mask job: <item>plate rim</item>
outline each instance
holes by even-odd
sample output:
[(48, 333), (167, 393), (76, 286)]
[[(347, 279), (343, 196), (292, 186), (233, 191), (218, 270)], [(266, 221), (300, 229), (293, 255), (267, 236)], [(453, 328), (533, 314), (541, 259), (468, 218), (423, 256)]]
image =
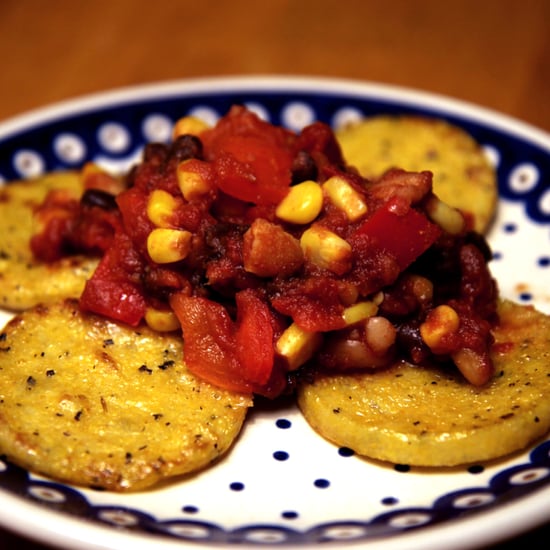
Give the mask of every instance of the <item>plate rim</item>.
[[(442, 541), (446, 543), (445, 550), (467, 550), (498, 543), (516, 536), (540, 525), (548, 519), (545, 506), (550, 496), (550, 487), (545, 487), (507, 504), (500, 504), (497, 508), (479, 512), (472, 516), (458, 518), (439, 524), (386, 537), (357, 541), (324, 542), (323, 546), (331, 549), (340, 548), (344, 542), (346, 548), (364, 550), (380, 548), (396, 550), (440, 550)], [(183, 548), (194, 548), (198, 550), (219, 550), (224, 544), (207, 543), (203, 544), (148, 533), (117, 530), (115, 526), (108, 526), (64, 513), (60, 514), (48, 508), (41, 509), (37, 521), (32, 522), (32, 526), (41, 528), (40, 533), (49, 537), (24, 530), (25, 521), (18, 521), (17, 517), (28, 517), (28, 512), (36, 512), (40, 505), (0, 489), (4, 506), (9, 508), (15, 522), (9, 523), (4, 519), (4, 512), (0, 512), (0, 525), (11, 531), (29, 539), (72, 550), (78, 542), (79, 550), (119, 550), (131, 543), (134, 550), (150, 550), (153, 543), (157, 550), (177, 550)], [(239, 544), (235, 545), (235, 550), (256, 550), (267, 545)], [(527, 501), (530, 513), (527, 521), (522, 521), (525, 517), (525, 505)], [(292, 543), (284, 543), (277, 546), (288, 549), (293, 548)], [(460, 540), (453, 541), (451, 536), (460, 530)], [(307, 543), (298, 547), (309, 549), (317, 543)], [(518, 515), (520, 508), (523, 513)]]
[[(52, 121), (119, 104), (126, 106), (149, 99), (165, 99), (193, 93), (208, 93), (217, 94), (236, 91), (263, 92), (313, 92), (321, 94), (343, 94), (359, 98), (382, 98), (386, 101), (438, 109), (466, 120), (476, 121), (498, 131), (517, 136), (550, 152), (550, 133), (533, 125), (499, 112), (470, 102), (423, 90), (371, 81), (329, 77), (266, 75), (186, 78), (126, 86), (80, 95), (36, 108), (0, 121), (0, 142), (17, 132), (24, 132)], [(77, 542), (83, 550), (113, 550), (122, 548), (125, 543), (132, 543), (137, 550), (145, 550), (153, 540), (157, 548), (169, 550), (188, 547), (187, 541), (146, 534), (118, 531), (109, 526), (88, 522), (82, 518), (51, 510), (0, 489), (6, 504), (0, 514), (0, 525), (25, 537), (66, 548), (73, 548)], [(510, 503), (467, 517), (380, 539), (345, 543), (348, 548), (374, 548), (381, 544), (404, 550), (439, 548), (441, 533), (452, 532), (467, 524), (468, 528), (462, 530), (459, 548), (463, 549), (498, 542), (525, 532), (549, 520), (543, 506), (550, 496), (550, 487), (543, 487)], [(21, 517), (39, 516), (38, 523), (49, 538), (28, 531), (28, 527), (37, 526), (37, 521), (27, 522), (17, 519), (24, 510), (32, 513)], [(195, 549), (219, 548), (220, 546), (188, 543)], [(258, 548), (244, 544), (238, 544), (237, 549)], [(325, 543), (329, 547), (343, 543)], [(300, 547), (309, 548), (313, 544), (307, 543)]]
[(136, 103), (147, 98), (163, 99), (180, 95), (184, 93), (221, 93), (225, 91), (262, 91), (266, 92), (299, 91), (326, 93), (345, 93), (355, 97), (382, 97), (386, 101), (432, 108), (436, 106), (450, 114), (456, 114), (462, 118), (488, 124), (497, 130), (514, 134), (526, 139), (550, 152), (550, 132), (517, 118), (487, 107), (478, 105), (472, 102), (416, 88), (372, 81), (338, 77), (266, 75), (260, 75), (183, 78), (117, 87), (101, 91), (78, 95), (35, 108), (0, 121), (0, 139), (7, 139), (14, 133), (63, 117), (89, 112), (99, 107)]

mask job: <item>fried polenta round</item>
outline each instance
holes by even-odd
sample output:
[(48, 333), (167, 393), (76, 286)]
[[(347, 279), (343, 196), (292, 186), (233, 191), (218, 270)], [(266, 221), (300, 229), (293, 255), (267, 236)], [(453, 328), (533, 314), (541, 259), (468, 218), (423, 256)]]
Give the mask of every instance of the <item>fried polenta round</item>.
[(346, 125), (335, 132), (347, 162), (358, 170), (364, 177), (375, 179), (391, 168), (400, 168), (411, 171), (430, 170), (433, 174), (433, 190), (440, 199), (463, 212), (472, 216), (475, 230), (485, 232), (488, 228), (496, 210), (498, 193), (496, 173), (480, 145), (464, 130), (441, 119), (409, 115), (405, 116), (378, 115)]
[(400, 363), (388, 369), (359, 375), (339, 375), (319, 374), (312, 383), (304, 383), (298, 390), (298, 404), (309, 424), (322, 436), (338, 445), (350, 448), (360, 455), (379, 460), (419, 466), (453, 466), (499, 458), (524, 448), (550, 430), (550, 317), (531, 308), (504, 301), (499, 305), (501, 320), (494, 333), (496, 341), (492, 350), (496, 373), (493, 379), (486, 387), (477, 388), (464, 381), (458, 373)]
[(39, 305), (14, 317), (0, 335), (0, 454), (27, 469), (69, 483), (115, 491), (140, 490), (151, 486), (160, 480), (202, 469), (226, 453), (239, 433), (251, 402), (251, 396), (221, 390), (191, 375), (182, 360), (182, 335), (156, 333), (144, 327), (134, 329), (109, 321), (102, 317), (81, 313), (75, 299), (47, 306)]
[(29, 245), (33, 232), (33, 211), (44, 199), (50, 189), (63, 189), (75, 197), (79, 197), (82, 192), (82, 180), (77, 172), (55, 172), (34, 180), (15, 182), (0, 188), (0, 307), (15, 311), (20, 311), (40, 303), (55, 301), (63, 298), (80, 296), (86, 281), (95, 269), (98, 259), (81, 256), (68, 257), (51, 263), (43, 263), (34, 258)]

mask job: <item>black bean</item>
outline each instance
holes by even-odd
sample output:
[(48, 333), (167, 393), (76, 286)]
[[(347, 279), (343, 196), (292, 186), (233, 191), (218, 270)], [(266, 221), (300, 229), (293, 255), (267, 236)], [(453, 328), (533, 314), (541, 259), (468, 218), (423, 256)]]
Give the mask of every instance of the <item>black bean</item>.
[(466, 242), (472, 244), (478, 248), (482, 254), (486, 262), (489, 262), (492, 258), (492, 251), (484, 236), (476, 232), (469, 232), (465, 238)]
[(423, 341), (420, 332), (420, 322), (417, 319), (413, 320), (407, 321), (397, 326), (397, 335), (396, 342), (399, 348), (413, 363), (418, 364), (426, 360), (429, 356), (429, 350)]
[(104, 210), (113, 210), (117, 208), (117, 204), (115, 198), (115, 196), (105, 191), (97, 189), (87, 189), (83, 194), (81, 198), (81, 205), (88, 207), (98, 207)]
[(157, 143), (153, 142), (146, 145), (143, 151), (143, 161), (160, 165), (165, 161), (168, 156), (169, 150), (168, 146), (161, 143)]
[(170, 158), (174, 159), (179, 162), (185, 160), (194, 158), (198, 159), (202, 159), (202, 143), (198, 137), (190, 134), (185, 134), (177, 137), (173, 143), (170, 150)]
[(309, 153), (305, 151), (300, 151), (298, 153), (293, 161), (292, 168), (292, 184), (296, 184), (308, 180), (316, 181), (318, 174), (316, 163)]

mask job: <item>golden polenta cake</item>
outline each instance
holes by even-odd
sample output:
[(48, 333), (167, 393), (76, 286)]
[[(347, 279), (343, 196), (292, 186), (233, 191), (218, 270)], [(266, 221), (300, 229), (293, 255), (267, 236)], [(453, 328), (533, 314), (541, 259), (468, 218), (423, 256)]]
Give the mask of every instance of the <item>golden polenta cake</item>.
[(496, 173), (481, 146), (464, 130), (441, 119), (416, 116), (401, 116), (379, 115), (346, 125), (335, 132), (347, 162), (358, 170), (364, 177), (375, 179), (391, 168), (401, 168), (412, 171), (430, 170), (433, 174), (433, 189), (441, 200), (473, 217), (475, 230), (485, 232), (494, 216), (498, 194)]
[(384, 461), (421, 466), (450, 466), (498, 458), (522, 449), (547, 432), (550, 428), (550, 318), (532, 308), (505, 301), (499, 305), (500, 323), (494, 331), (496, 341), (491, 351), (497, 373), (489, 384), (480, 388), (467, 383), (459, 373), (430, 367), (414, 366), (401, 362), (388, 369), (356, 375), (344, 374), (318, 374), (311, 383), (303, 383), (298, 392), (299, 406), (310, 425), (322, 436), (340, 446), (346, 446), (363, 456)]
[(251, 402), (251, 396), (222, 390), (200, 380), (188, 372), (182, 358), (182, 340), (180, 334), (155, 333), (146, 327), (130, 328), (97, 316), (82, 314), (75, 299), (47, 306), (39, 305), (14, 317), (0, 334), (0, 453), (25, 468), (65, 482), (116, 491), (144, 489), (163, 479), (202, 469), (225, 454), (239, 433)]
[(0, 307), (11, 310), (20, 311), (41, 302), (48, 302), (67, 297), (78, 297), (82, 292), (85, 282), (92, 274), (97, 264), (98, 259), (81, 256), (68, 257), (51, 263), (40, 262), (34, 258), (30, 248), (30, 240), (33, 234), (33, 211), (44, 199), (49, 190), (60, 189), (75, 197), (79, 197), (82, 192), (82, 181), (78, 172), (54, 172), (35, 180), (19, 181), (0, 187)]

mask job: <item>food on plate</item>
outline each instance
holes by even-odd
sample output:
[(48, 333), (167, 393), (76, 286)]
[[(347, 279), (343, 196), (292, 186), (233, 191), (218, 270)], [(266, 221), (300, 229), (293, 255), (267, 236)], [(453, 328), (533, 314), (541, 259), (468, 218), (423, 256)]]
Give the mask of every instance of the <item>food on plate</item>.
[(524, 448), (550, 430), (550, 402), (546, 397), (550, 391), (550, 318), (531, 308), (504, 301), (499, 304), (500, 323), (494, 329), (495, 342), (491, 352), (497, 373), (485, 387), (479, 388), (465, 382), (455, 371), (435, 366), (414, 367), (404, 362), (398, 362), (389, 368), (372, 373), (337, 374), (319, 372), (302, 384), (297, 393), (297, 401), (306, 419), (319, 434), (338, 445), (347, 447), (364, 456), (390, 462), (421, 466), (451, 466), (498, 458)]
[(414, 171), (429, 170), (433, 172), (434, 191), (440, 199), (473, 217), (475, 229), (480, 232), (486, 231), (495, 214), (498, 192), (495, 170), (481, 146), (464, 130), (442, 119), (411, 115), (376, 115), (344, 126), (337, 130), (337, 136), (347, 161), (358, 169), (367, 178), (377, 178), (387, 170), (396, 167)]
[[(176, 126), (176, 139), (169, 145), (148, 144), (142, 161), (128, 173), (124, 189), (113, 198), (119, 218), (112, 221), (112, 239), (104, 241), (104, 254), (80, 297), (81, 308), (136, 327), (145, 320), (154, 329), (183, 331), (186, 363), (190, 371), (223, 388), (274, 397), (292, 388), (292, 377), (310, 361), (329, 367), (374, 369), (390, 365), (396, 355), (418, 363), (431, 358), (453, 361), (472, 384), (483, 385), (493, 373), (489, 352), (492, 325), (496, 322), (496, 286), (486, 265), (491, 253), (482, 237), (472, 231), (462, 213), (444, 203), (432, 192), (432, 173), (392, 170), (372, 182), (347, 168), (334, 134), (327, 125), (317, 122), (296, 133), (270, 124), (242, 107), (235, 107), (212, 128), (201, 129), (197, 136), (185, 131), (185, 119)], [(33, 239), (36, 244), (63, 250), (68, 239), (73, 247), (95, 231), (93, 214), (86, 225), (76, 223), (84, 214), (76, 208), (65, 233), (50, 230), (57, 217), (45, 207), (42, 213), (49, 221)], [(470, 352), (470, 361), (458, 360), (464, 347)], [(100, 223), (104, 223), (100, 208), (96, 208)]]
[(182, 360), (182, 339), (174, 334), (159, 334), (145, 327), (136, 329), (81, 311), (76, 300), (68, 300), (52, 305), (34, 307), (14, 317), (0, 334), (0, 449), (2, 454), (24, 467), (66, 482), (115, 491), (144, 489), (166, 478), (196, 471), (207, 466), (227, 452), (240, 430), (251, 402), (250, 396), (222, 390), (192, 375)]
[[(230, 445), (255, 394), (272, 399), (296, 392), (305, 415), (314, 428), (333, 441), (330, 429), (334, 403), (322, 414), (317, 411), (324, 380), (340, 380), (344, 388), (355, 381), (387, 388), (387, 399), (406, 404), (410, 398), (402, 380), (421, 385), (438, 377), (436, 400), (445, 409), (449, 395), (464, 395), (463, 405), (483, 398), (499, 400), (492, 388), (500, 388), (500, 375), (515, 365), (520, 329), (513, 330), (508, 306), (499, 305), (498, 288), (488, 267), (492, 253), (483, 235), (474, 229), (474, 218), (441, 200), (434, 191), (432, 172), (393, 168), (369, 179), (350, 166), (332, 129), (318, 121), (296, 133), (263, 120), (242, 106), (235, 106), (211, 128), (189, 116), (177, 121), (172, 142), (146, 144), (141, 161), (117, 179), (88, 164), (82, 172), (83, 192), (80, 199), (50, 192), (33, 213), (39, 224), (29, 243), (36, 260), (47, 264), (74, 257), (99, 257), (99, 263), (87, 281), (77, 303), (37, 307), (22, 315), (5, 330), (3, 363), (13, 356), (13, 349), (34, 349), (19, 377), (27, 384), (26, 404), (50, 382), (46, 373), (58, 366), (42, 366), (41, 343), (51, 345), (64, 360), (58, 364), (74, 373), (111, 363), (111, 331), (124, 335), (128, 353), (118, 360), (118, 369), (66, 381), (68, 393), (87, 396), (87, 384), (98, 384), (94, 406), (117, 388), (126, 370), (133, 398), (126, 404), (115, 398), (112, 423), (144, 424), (143, 410), (132, 405), (151, 399), (155, 408), (166, 401), (174, 418), (163, 450), (162, 432), (155, 432), (141, 469), (137, 451), (131, 449), (127, 469), (116, 471), (129, 488), (140, 488), (164, 475), (178, 474), (204, 465)], [(182, 451), (180, 433), (204, 433), (204, 416), (188, 418), (187, 401), (199, 383), (209, 388), (207, 395), (224, 394), (233, 412), (227, 438), (201, 447), (190, 463), (178, 461)], [(356, 451), (402, 463), (414, 457), (413, 447), (396, 445), (389, 431), (351, 422), (341, 433)], [(513, 450), (505, 444), (488, 454), (478, 445), (479, 431), (471, 431), (432, 455), (448, 464), (491, 457)], [(166, 379), (162, 391), (151, 393), (156, 374), (147, 356), (149, 352), (161, 354), (167, 347), (181, 377), (194, 382), (177, 392), (181, 380)], [(87, 478), (67, 476), (61, 450), (56, 469), (45, 470), (45, 446), (37, 460), (24, 465), (63, 479), (117, 489), (125, 488), (101, 477), (96, 468)], [(71, 329), (85, 365), (69, 364), (68, 344), (49, 341), (66, 317), (80, 329)], [(63, 398), (73, 417), (61, 417), (69, 434), (82, 425), (88, 411)], [(505, 422), (515, 431), (524, 413), (490, 418), (484, 434), (496, 433)], [(12, 455), (24, 441), (40, 437), (13, 438), (17, 431), (4, 424), (4, 444)], [(372, 454), (372, 434), (385, 433), (386, 455)], [(87, 472), (98, 459), (90, 445), (90, 454), (77, 469)], [(122, 453), (116, 439), (96, 448), (100, 457), (112, 443), (118, 458)], [(532, 407), (541, 407), (541, 430), (548, 425), (544, 405), (533, 398)], [(149, 471), (150, 477), (130, 480), (134, 469)], [(541, 432), (525, 429), (524, 446)], [(168, 469), (158, 465), (159, 453), (172, 464)], [(546, 381), (533, 376), (533, 388), (543, 388)], [(210, 401), (203, 404), (204, 413), (218, 411)], [(42, 408), (35, 412), (45, 422), (47, 412)], [(16, 340), (29, 341), (26, 348), (16, 347)], [(417, 422), (430, 422), (431, 410)], [(97, 338), (88, 325), (92, 324), (102, 334)], [(92, 340), (97, 351), (84, 352)], [(505, 333), (510, 341), (493, 343)], [(157, 414), (148, 405), (146, 419)], [(358, 390), (353, 398), (369, 400)], [(365, 439), (363, 448), (352, 438)], [(11, 414), (23, 422), (21, 411)], [(25, 450), (17, 458), (29, 460)], [(15, 372), (8, 362), (4, 372)], [(32, 326), (32, 337), (23, 328)]]
[(49, 174), (33, 181), (22, 181), (13, 183), (0, 188), (0, 307), (12, 310), (23, 310), (38, 303), (55, 301), (60, 298), (71, 297), (78, 298), (82, 292), (85, 281), (95, 269), (99, 259), (82, 255), (75, 255), (59, 258), (54, 261), (45, 262), (35, 257), (30, 246), (31, 238), (35, 230), (34, 223), (34, 210), (41, 205), (48, 193), (55, 189), (50, 198), (62, 195), (65, 201), (78, 199), (82, 193), (82, 176), (77, 172), (59, 172)]

